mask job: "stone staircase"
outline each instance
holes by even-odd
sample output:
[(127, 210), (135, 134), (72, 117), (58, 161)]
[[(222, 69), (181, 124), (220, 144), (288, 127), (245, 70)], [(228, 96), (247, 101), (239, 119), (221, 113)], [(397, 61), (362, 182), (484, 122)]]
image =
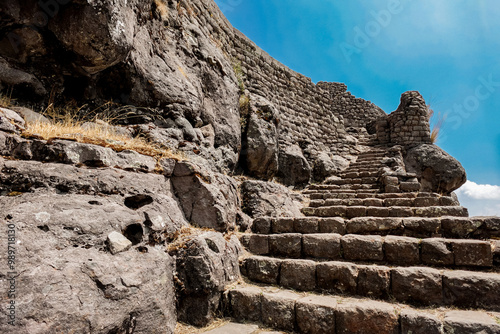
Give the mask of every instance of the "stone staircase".
[(235, 321), (261, 323), (274, 329), (304, 333), (500, 333), (500, 217), (468, 217), (468, 212), (454, 198), (438, 194), (409, 191), (414, 187), (408, 184), (407, 192), (387, 193), (381, 181), (386, 155), (384, 148), (373, 148), (358, 157), (338, 179), (330, 180), (328, 184), (312, 185), (302, 192), (310, 198), (310, 205), (302, 210), (306, 217), (284, 218), (259, 218), (254, 220), (251, 233), (242, 234), (241, 241), (249, 253), (241, 262), (241, 270), (246, 283), (232, 287), (225, 294), (227, 312)]

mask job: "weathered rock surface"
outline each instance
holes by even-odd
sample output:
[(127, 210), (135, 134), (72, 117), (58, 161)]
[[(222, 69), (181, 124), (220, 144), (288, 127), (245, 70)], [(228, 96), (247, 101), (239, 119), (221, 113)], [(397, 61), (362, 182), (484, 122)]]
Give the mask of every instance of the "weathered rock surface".
[(330, 157), (326, 152), (321, 152), (316, 158), (314, 162), (313, 172), (313, 179), (316, 181), (322, 181), (331, 176), (336, 175), (341, 172), (345, 170), (349, 165), (349, 161), (340, 156), (336, 155)]
[(290, 186), (302, 186), (306, 184), (310, 181), (312, 170), (310, 165), (304, 156), (300, 147), (296, 145), (292, 145), (279, 152), (279, 168), (278, 175), (284, 184)]
[(215, 232), (206, 232), (186, 242), (184, 246), (170, 252), (176, 257), (178, 286), (179, 295), (178, 304), (179, 319), (198, 326), (203, 326), (213, 320), (214, 314), (218, 307), (222, 292), (227, 284), (238, 279), (240, 275), (238, 259), (242, 252), (241, 246), (235, 235), (225, 240), (222, 234)]
[(270, 182), (256, 181), (247, 180), (242, 183), (240, 191), (241, 193), (243, 211), (250, 216), (254, 218), (267, 216), (268, 217), (290, 217), (303, 216), (301, 212), (303, 197), (298, 193), (296, 193), (279, 184)]
[(248, 129), (246, 133), (247, 139), (243, 152), (245, 160), (245, 166), (248, 170), (250, 174), (263, 179), (268, 179), (274, 176), (278, 169), (278, 140), (277, 131), (275, 125), (263, 119), (259, 118), (256, 114), (252, 114), (249, 119)]
[(435, 145), (423, 144), (408, 150), (405, 156), (406, 171), (416, 173), (421, 183), (421, 191), (428, 192), (434, 192), (448, 194), (457, 189), (466, 182), (466, 174), (465, 170), (459, 162)]
[(226, 231), (235, 227), (236, 221), (240, 206), (240, 201), (236, 183), (229, 177), (219, 173), (211, 173), (206, 170), (202, 171), (188, 162), (177, 164), (174, 170), (174, 176), (172, 179), (172, 183), (184, 212), (185, 216), (191, 224), (200, 227), (212, 228), (218, 231)]
[(24, 129), (25, 122), (22, 117), (12, 110), (4, 108), (0, 108), (0, 130), (5, 132), (18, 133)]
[(41, 123), (48, 124), (52, 122), (47, 118), (47, 117), (28, 108), (22, 107), (11, 107), (12, 110), (16, 112), (24, 119), (26, 123)]
[[(143, 220), (141, 215), (120, 203), (119, 197), (101, 198), (85, 195), (57, 195), (43, 191), (32, 194), (0, 198), (2, 224), (0, 228), (6, 236), (7, 223), (15, 227), (17, 241), (16, 248), (16, 270), (19, 274), (16, 280), (16, 304), (18, 308), (18, 318), (16, 322), (16, 333), (50, 333), (54, 332), (95, 333), (129, 332), (144, 333), (173, 333), (176, 321), (175, 296), (173, 281), (174, 260), (162, 250), (145, 245), (141, 233), (140, 238), (134, 239), (138, 235), (130, 233), (140, 227)], [(135, 247), (113, 255), (106, 249), (106, 236), (116, 230), (121, 231), (135, 242)], [(10, 333), (12, 328), (3, 321), (0, 326), (1, 332)], [(1, 279), (10, 278), (4, 274)]]

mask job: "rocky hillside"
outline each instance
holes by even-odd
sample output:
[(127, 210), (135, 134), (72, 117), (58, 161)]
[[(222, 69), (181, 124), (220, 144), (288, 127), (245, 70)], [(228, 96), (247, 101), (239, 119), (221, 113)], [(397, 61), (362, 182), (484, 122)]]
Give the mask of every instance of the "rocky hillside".
[[(178, 321), (203, 327), (218, 317), (227, 316), (283, 330), (305, 333), (348, 333), (408, 333), (425, 324), (438, 333), (464, 333), (471, 328), (498, 333), (498, 300), (493, 293), (499, 286), (499, 218), (469, 218), (452, 192), (467, 180), (461, 164), (431, 142), (426, 103), (418, 92), (404, 92), (397, 110), (388, 115), (372, 103), (352, 96), (343, 83), (316, 83), (280, 64), (230, 25), (212, 0), (105, 0), (41, 1), (23, 0), (0, 3), (0, 228), (4, 242), (0, 278), (6, 291), (0, 326), (1, 333), (174, 333)], [(274, 294), (277, 288), (329, 294), (331, 299), (307, 301), (287, 290)], [(415, 307), (440, 307), (435, 316), (414, 315)], [(449, 307), (479, 309), (465, 316), (449, 314)], [(456, 267), (466, 273), (456, 279), (448, 272)], [(341, 299), (349, 298), (349, 307), (339, 307)], [(379, 300), (366, 304), (366, 297)]]

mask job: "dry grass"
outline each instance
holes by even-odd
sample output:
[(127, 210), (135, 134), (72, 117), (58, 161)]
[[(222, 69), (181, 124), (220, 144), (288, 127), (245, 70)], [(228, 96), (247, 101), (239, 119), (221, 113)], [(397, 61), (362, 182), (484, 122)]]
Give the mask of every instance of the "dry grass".
[(199, 328), (181, 323), (177, 323), (177, 325), (175, 331), (176, 334), (197, 334), (207, 332), (207, 331), (221, 327), (229, 323), (231, 321), (228, 319), (217, 319), (209, 325), (205, 327), (201, 328)]
[(439, 136), (441, 130), (444, 124), (445, 118), (441, 113), (435, 114), (435, 111), (429, 106), (431, 105), (427, 105), (427, 113), (429, 121), (430, 123), (432, 118), (437, 118), (434, 120), (434, 124), (431, 131), (431, 141), (433, 144), (436, 143)]
[(214, 231), (213, 229), (205, 228), (201, 228), (190, 226), (183, 226), (181, 230), (174, 233), (168, 236), (169, 243), (167, 247), (167, 252), (172, 253), (182, 248), (187, 248), (187, 243), (195, 237), (205, 232)]
[[(27, 137), (35, 137), (49, 141), (55, 139), (62, 139), (73, 140), (78, 142), (97, 145), (110, 148), (118, 152), (126, 150), (132, 150), (144, 155), (151, 156), (159, 160), (162, 158), (172, 158), (179, 161), (185, 160), (184, 156), (171, 150), (171, 149), (152, 143), (141, 137), (131, 137), (116, 131), (116, 128), (109, 123), (120, 118), (129, 116), (132, 112), (127, 113), (125, 107), (117, 108), (113, 109), (111, 103), (100, 107), (87, 113), (81, 113), (83, 107), (77, 108), (71, 104), (61, 108), (55, 108), (51, 103), (44, 113), (44, 114), (54, 121), (50, 123), (38, 122), (28, 122), (23, 135)], [(84, 122), (93, 122), (96, 126), (84, 126)]]
[(244, 94), (245, 90), (244, 77), (244, 73), (243, 73), (241, 61), (235, 60), (234, 59), (232, 64), (235, 75), (237, 79), (238, 85), (240, 92), (240, 94)]
[(12, 89), (10, 92), (4, 93), (0, 93), (0, 107), (7, 108), (13, 107), (14, 101), (11, 96), (12, 96)]
[(167, 21), (169, 16), (169, 12), (168, 7), (165, 3), (164, 0), (154, 0), (154, 3), (156, 12), (163, 21)]
[(167, 148), (163, 148), (155, 145), (142, 138), (138, 137), (132, 138), (115, 132), (111, 126), (106, 125), (90, 127), (82, 127), (83, 123), (70, 121), (59, 122), (59, 121), (54, 123), (41, 123), (43, 122), (28, 123), (23, 135), (37, 137), (45, 140), (62, 139), (74, 140), (78, 142), (97, 145), (111, 148), (116, 151), (131, 150), (135, 151), (141, 154), (154, 157), (158, 159), (165, 158), (172, 158), (178, 160), (183, 160), (182, 156)]
[(185, 13), (188, 17), (198, 16), (193, 7), (187, 3), (183, 1), (180, 0), (177, 4), (177, 8), (176, 8), (180, 16), (181, 15)]

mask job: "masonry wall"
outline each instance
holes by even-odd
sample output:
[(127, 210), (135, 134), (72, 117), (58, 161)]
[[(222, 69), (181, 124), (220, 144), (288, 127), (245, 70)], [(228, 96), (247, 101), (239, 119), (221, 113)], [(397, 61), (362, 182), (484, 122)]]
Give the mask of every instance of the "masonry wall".
[(342, 83), (326, 82), (312, 83), (311, 79), (290, 69), (274, 59), (229, 23), (212, 1), (206, 0), (198, 0), (206, 7), (196, 16), (202, 26), (207, 27), (214, 39), (225, 52), (229, 60), (238, 62), (242, 68), (245, 88), (253, 94), (261, 95), (273, 103), (280, 112), (280, 120), (278, 128), (281, 147), (297, 143), (301, 148), (309, 147), (312, 154), (318, 151), (326, 151), (336, 154), (349, 154), (356, 153), (356, 149), (345, 140), (347, 134), (346, 129), (350, 127), (363, 128), (375, 125), (379, 144), (394, 144), (411, 145), (419, 143), (430, 143), (430, 129), (426, 112), (425, 102), (418, 92), (407, 92), (402, 95), (400, 108), (389, 115), (373, 103), (354, 96), (347, 90), (347, 86)]
[(397, 110), (393, 112), (389, 115), (378, 119), (376, 128), (379, 142), (385, 144), (397, 144), (405, 146), (411, 146), (423, 143), (431, 143), (429, 119), (425, 102), (421, 95), (415, 91), (409, 91), (402, 94), (401, 98), (401, 102)]
[[(309, 147), (308, 151), (313, 155), (319, 151), (326, 151), (336, 154), (351, 154), (356, 153), (354, 147), (345, 140), (346, 132), (346, 127), (365, 127), (368, 123), (386, 114), (382, 110), (370, 102), (356, 97), (349, 93), (345, 84), (321, 82), (316, 85), (307, 77), (290, 69), (271, 57), (243, 34), (231, 26), (217, 8), (212, 7), (207, 10), (200, 10), (198, 19), (202, 25), (207, 26), (215, 40), (220, 44), (230, 60), (239, 63), (244, 74), (244, 80), (245, 88), (252, 94), (256, 94), (264, 97), (273, 103), (280, 112), (278, 129), (281, 147), (293, 144), (297, 144), (303, 148)], [(209, 1), (201, 1), (207, 6), (211, 6)]]

